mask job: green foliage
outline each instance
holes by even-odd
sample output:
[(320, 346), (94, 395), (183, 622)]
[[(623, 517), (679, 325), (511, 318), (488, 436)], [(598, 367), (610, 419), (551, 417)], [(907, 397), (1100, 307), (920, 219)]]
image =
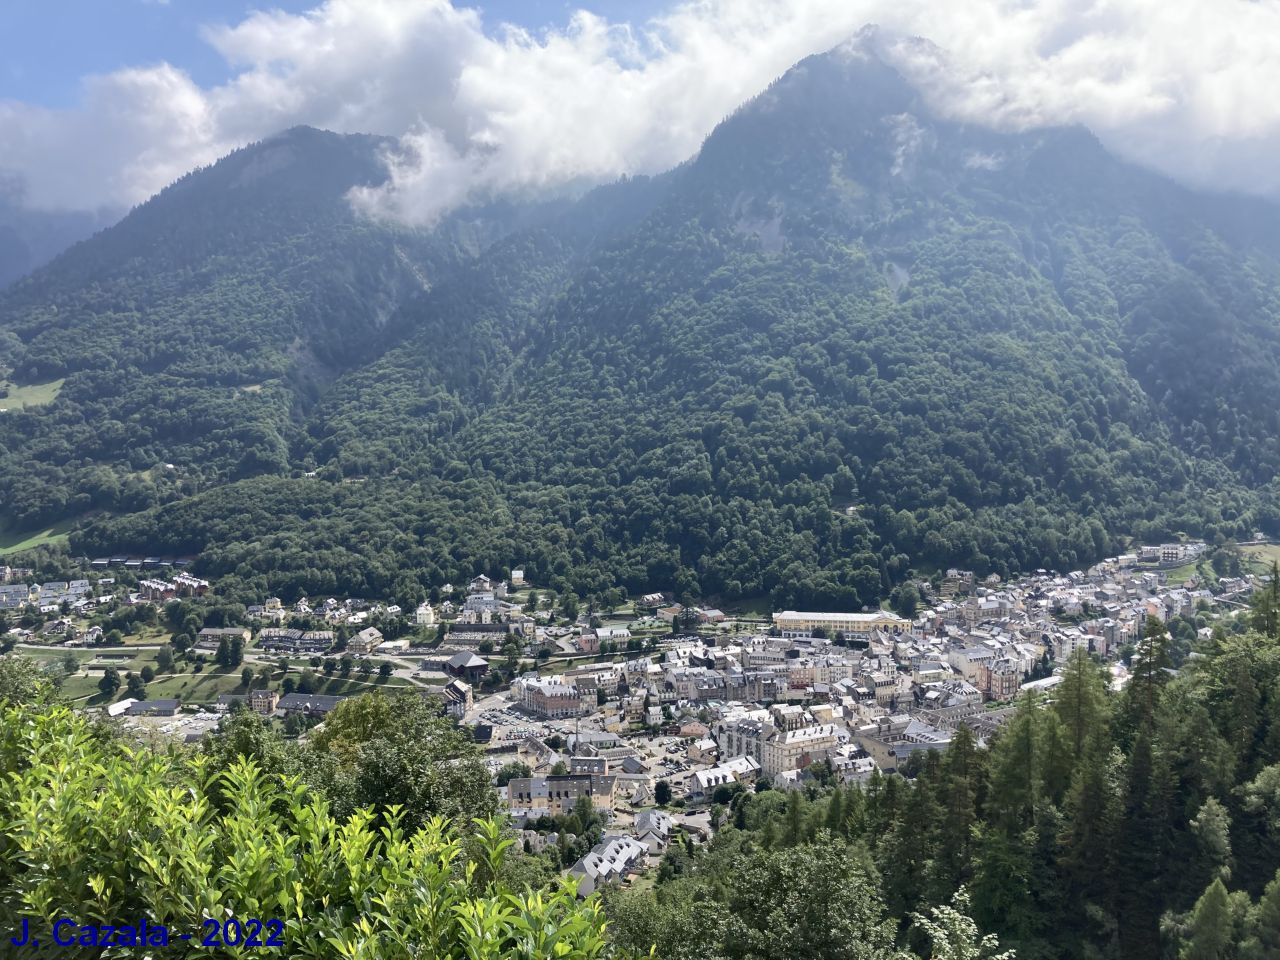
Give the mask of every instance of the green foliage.
[(907, 957), (894, 947), (894, 924), (887, 917), (876, 891), (875, 870), (847, 844), (827, 841), (769, 852), (725, 845), (711, 854), (717, 864), (715, 870), (672, 882), (655, 897), (653, 893), (620, 893), (608, 902), (616, 939), (622, 946), (638, 948), (653, 942), (658, 956), (672, 960), (758, 960), (786, 956), (856, 960), (896, 960)]
[(0, 655), (0, 704), (20, 705), (46, 703), (56, 698), (56, 692), (47, 674), (42, 671), (37, 663), (28, 657), (15, 654)]
[(927, 938), (931, 946), (930, 960), (1015, 960), (1015, 951), (998, 952), (998, 939), (990, 934), (983, 935), (966, 913), (969, 903), (966, 893), (962, 888), (955, 895), (951, 904), (931, 908), (929, 916), (915, 915), (915, 928)]
[(490, 817), (497, 813), (497, 798), (482, 758), (471, 738), (444, 715), (439, 704), (409, 692), (390, 695), (378, 692), (346, 700), (326, 717), (323, 728), (301, 745), (286, 740), (257, 714), (238, 710), (223, 720), (217, 735), (207, 736), (201, 748), (217, 769), (229, 769), (240, 757), (248, 757), (269, 774), (300, 776), (312, 789), (324, 795), (340, 820), (368, 807), (381, 815), (393, 809), (406, 829), (415, 829), (438, 815), (461, 822), (473, 816)]
[[(321, 960), (408, 960), (425, 956), (463, 960), (563, 957), (578, 960), (611, 956), (596, 903), (577, 903), (570, 888), (510, 889), (500, 880), (509, 843), (492, 821), (431, 819), (411, 831), (395, 808), (385, 812), (380, 829), (371, 811), (359, 810), (342, 820), (296, 779), (268, 775), (251, 761), (237, 760), (216, 774), (208, 760), (134, 749), (95, 737), (85, 723), (65, 710), (7, 707), (0, 725), (0, 819), (8, 827), (0, 849), (0, 910), (10, 921), (25, 917), (38, 927), (54, 917), (76, 917), (83, 923), (112, 923), (144, 916), (177, 932), (199, 931), (202, 919), (233, 916), (282, 919), (288, 956)], [(152, 956), (186, 956), (188, 946), (180, 941)], [(226, 956), (248, 956), (253, 948), (225, 948)]]
[(497, 773), (495, 778), (496, 786), (501, 787), (505, 786), (513, 779), (530, 777), (532, 772), (528, 765), (518, 761), (505, 764)]

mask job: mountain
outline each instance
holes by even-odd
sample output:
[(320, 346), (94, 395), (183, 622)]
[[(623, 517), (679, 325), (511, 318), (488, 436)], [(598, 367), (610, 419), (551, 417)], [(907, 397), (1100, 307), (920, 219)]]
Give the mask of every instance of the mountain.
[(296, 130), (197, 172), (3, 295), (0, 329), (18, 386), (66, 379), (52, 404), (0, 415), (0, 497), (13, 530), (78, 516), (71, 543), (80, 552), (196, 553), (204, 570), (240, 594), (389, 593), (410, 602), (442, 582), (522, 563), (533, 580), (582, 595), (673, 586), (682, 595), (849, 607), (875, 603), (910, 571), (956, 565), (994, 572), (1083, 565), (1139, 539), (1278, 532), (1280, 341), (1280, 211), (1263, 202), (1196, 193), (1114, 158), (1083, 128), (1001, 133), (945, 120), (880, 56), (872, 32), (802, 63), (716, 128), (695, 158), (659, 178), (625, 180), (570, 201), (459, 212), (429, 234), (358, 220), (343, 199), (350, 186), (382, 177), (378, 141)]
[(26, 208), (18, 197), (8, 196), (0, 189), (0, 290), (53, 259), (56, 255), (117, 220), (119, 216), (109, 211), (42, 211)]

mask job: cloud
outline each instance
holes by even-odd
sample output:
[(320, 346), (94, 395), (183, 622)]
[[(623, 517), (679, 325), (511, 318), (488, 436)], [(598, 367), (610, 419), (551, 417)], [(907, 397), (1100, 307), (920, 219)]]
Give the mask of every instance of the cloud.
[(303, 15), (259, 11), (234, 24), (210, 28), (205, 37), (237, 71), (228, 83), (204, 89), (168, 63), (87, 79), (78, 109), (58, 111), (0, 101), (0, 168), (22, 176), (32, 206), (74, 208), (139, 202), (190, 168), (293, 124), (394, 135), (401, 146), (389, 156), (390, 183), (352, 198), (368, 212), (426, 224), (460, 204), (499, 192), (539, 190), (663, 170), (691, 156), (717, 122), (804, 56), (832, 48), (870, 21), (886, 27), (889, 56), (943, 112), (963, 120), (1009, 128), (1077, 122), (1090, 126), (1114, 151), (1194, 184), (1280, 196), (1280, 97), (1280, 66), (1272, 38), (1280, 34), (1280, 0), (936, 0), (686, 0), (646, 23), (617, 23), (580, 11), (562, 29), (534, 32), (483, 22), (479, 13), (441, 0), (329, 0)]

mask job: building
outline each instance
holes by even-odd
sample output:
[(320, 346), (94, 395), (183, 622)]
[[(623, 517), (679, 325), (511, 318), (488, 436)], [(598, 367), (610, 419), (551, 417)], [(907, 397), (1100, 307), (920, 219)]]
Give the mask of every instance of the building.
[(251, 710), (264, 716), (269, 716), (275, 712), (281, 699), (278, 691), (263, 688), (250, 691), (247, 697), (247, 704)]
[(901, 634), (910, 630), (910, 622), (888, 611), (879, 611), (868, 613), (838, 613), (785, 611), (773, 614), (773, 623), (783, 638), (812, 637), (815, 630), (821, 630), (831, 639), (838, 633), (848, 637), (865, 637), (877, 630), (893, 634)]
[(982, 668), (977, 686), (989, 700), (1006, 700), (1016, 696), (1023, 681), (1023, 672), (1018, 663), (1010, 657), (1003, 657)]
[(183, 572), (174, 576), (173, 580), (174, 588), (178, 596), (187, 597), (200, 597), (205, 595), (210, 587), (210, 582)]
[(642, 869), (650, 849), (635, 837), (615, 837), (604, 839), (585, 856), (570, 868), (569, 875), (577, 880), (577, 895), (585, 899), (605, 886), (617, 884)]
[(376, 627), (367, 627), (351, 638), (347, 644), (347, 651), (355, 655), (368, 656), (375, 652), (383, 640), (383, 635)]
[(258, 635), (257, 645), (260, 650), (294, 654), (310, 654), (326, 652), (334, 643), (334, 635), (332, 631), (305, 631), (289, 628), (265, 628)]
[(139, 595), (142, 600), (157, 603), (161, 603), (176, 596), (178, 591), (175, 586), (167, 581), (154, 579), (144, 579), (139, 582)]
[(449, 658), (444, 667), (444, 672), (453, 677), (459, 678), (473, 684), (480, 682), (489, 670), (489, 663), (483, 658), (471, 652), (461, 651)]
[(442, 689), (442, 694), (447, 715), (460, 721), (474, 705), (473, 690), (471, 685), (461, 680), (455, 679), (448, 682)]
[(754, 757), (740, 756), (728, 759), (713, 767), (694, 773), (690, 780), (689, 789), (691, 799), (703, 799), (711, 796), (718, 787), (738, 784), (749, 785), (755, 783), (761, 771), (761, 765)]
[(569, 685), (556, 677), (521, 677), (512, 686), (512, 692), (518, 696), (522, 707), (536, 715), (548, 718), (565, 718), (579, 716), (583, 712), (581, 698), (576, 685)]
[(609, 773), (609, 763), (607, 758), (602, 756), (575, 756), (570, 758), (570, 774), (586, 774), (605, 775)]
[(788, 729), (780, 723), (747, 718), (725, 723), (720, 726), (718, 740), (721, 754), (730, 757), (741, 755), (751, 757), (758, 761), (764, 774), (771, 777), (784, 771), (802, 768), (827, 757), (842, 741), (840, 728), (833, 724), (814, 724)]
[(287, 694), (280, 698), (277, 708), (284, 713), (291, 713), (298, 712), (314, 716), (323, 716), (334, 709), (347, 698), (343, 696), (335, 696), (315, 694), (304, 694), (294, 693)]
[(507, 786), (507, 807), (514, 820), (521, 821), (546, 816), (553, 817), (566, 815), (573, 812), (575, 805), (580, 797), (589, 797), (595, 810), (608, 820), (612, 815), (617, 778), (612, 775), (582, 774), (568, 774), (512, 779)]
[(195, 642), (195, 649), (201, 651), (216, 651), (224, 637), (230, 642), (234, 638), (238, 638), (247, 645), (251, 635), (249, 629), (244, 627), (207, 627), (201, 629), (197, 635)]
[(651, 855), (659, 855), (665, 850), (673, 830), (673, 822), (668, 815), (656, 810), (644, 810), (636, 815), (634, 829), (635, 837), (647, 847)]
[(951, 733), (905, 714), (878, 717), (871, 723), (858, 728), (855, 737), (857, 744), (883, 771), (892, 772), (918, 751), (945, 750), (951, 739)]
[(425, 601), (416, 608), (414, 621), (417, 626), (433, 626), (437, 623), (434, 609), (429, 602)]
[(125, 712), (126, 716), (133, 717), (144, 716), (171, 717), (176, 715), (180, 702), (176, 699), (159, 699), (147, 701), (134, 701)]

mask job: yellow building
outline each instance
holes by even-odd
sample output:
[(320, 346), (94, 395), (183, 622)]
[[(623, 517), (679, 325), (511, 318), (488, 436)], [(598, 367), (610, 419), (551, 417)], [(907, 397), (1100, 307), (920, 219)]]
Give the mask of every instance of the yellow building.
[(815, 629), (821, 628), (829, 639), (842, 632), (846, 637), (866, 635), (876, 630), (898, 634), (910, 630), (910, 622), (888, 611), (865, 613), (804, 612), (787, 611), (773, 614), (774, 624), (784, 638), (810, 637)]

